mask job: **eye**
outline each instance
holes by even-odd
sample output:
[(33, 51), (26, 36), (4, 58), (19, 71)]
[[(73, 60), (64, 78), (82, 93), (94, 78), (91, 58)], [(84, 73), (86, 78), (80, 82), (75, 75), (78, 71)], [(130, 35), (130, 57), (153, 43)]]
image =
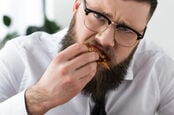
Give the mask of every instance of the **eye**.
[(104, 18), (101, 14), (97, 13), (94, 13), (93, 11), (93, 16), (98, 20), (102, 21), (106, 21), (105, 16)]
[(116, 27), (117, 30), (123, 32), (130, 33), (134, 32), (132, 30), (125, 26), (120, 26)]

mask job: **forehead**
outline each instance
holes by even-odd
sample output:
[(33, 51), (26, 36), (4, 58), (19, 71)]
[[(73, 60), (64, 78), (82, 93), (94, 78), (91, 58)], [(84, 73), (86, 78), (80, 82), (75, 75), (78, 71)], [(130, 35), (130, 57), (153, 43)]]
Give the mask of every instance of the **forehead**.
[(132, 0), (128, 1), (130, 0), (86, 0), (87, 4), (87, 7), (89, 7), (100, 12), (105, 14), (110, 18), (116, 22), (118, 23), (122, 22), (126, 23), (131, 26), (133, 26), (138, 29), (142, 29), (146, 25), (148, 18), (150, 9), (150, 5), (146, 3), (142, 2), (137, 2)]

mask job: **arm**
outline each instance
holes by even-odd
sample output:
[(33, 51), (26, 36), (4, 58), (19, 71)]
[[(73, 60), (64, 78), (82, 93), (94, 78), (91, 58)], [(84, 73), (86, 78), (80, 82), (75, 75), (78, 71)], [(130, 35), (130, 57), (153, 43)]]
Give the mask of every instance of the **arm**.
[(35, 85), (30, 88), (26, 90), (25, 95), (26, 104), (27, 108), (29, 114), (36, 115), (42, 115), (54, 107), (65, 103), (71, 99), (82, 90), (87, 83), (91, 80), (96, 72), (96, 67), (97, 65), (96, 60), (98, 60), (99, 56), (94, 52), (88, 52), (88, 48), (84, 45), (80, 44), (74, 44), (58, 54), (52, 61), (45, 72), (41, 78)]
[(24, 92), (17, 94), (19, 90), (20, 82), (21, 81), (24, 68), (24, 67), (16, 48), (16, 45), (12, 43), (8, 43), (4, 48), (0, 50), (0, 115), (9, 115), (13, 114), (20, 115), (27, 115), (25, 107)]

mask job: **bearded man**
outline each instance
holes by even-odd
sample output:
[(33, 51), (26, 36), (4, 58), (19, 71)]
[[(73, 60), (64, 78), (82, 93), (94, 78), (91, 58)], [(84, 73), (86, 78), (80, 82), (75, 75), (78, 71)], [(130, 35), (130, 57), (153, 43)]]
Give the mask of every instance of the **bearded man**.
[(25, 36), (14, 39), (7, 43), (0, 53), (0, 65), (1, 69), (0, 82), (0, 114), (5, 115), (15, 114), (18, 115), (89, 115), (155, 115), (156, 112), (160, 115), (174, 115), (174, 97), (174, 61), (167, 55), (155, 44), (148, 39), (143, 38), (148, 24), (157, 6), (157, 0), (75, 0), (73, 7), (73, 17), (69, 28), (51, 35), (41, 32), (37, 32), (29, 36)]

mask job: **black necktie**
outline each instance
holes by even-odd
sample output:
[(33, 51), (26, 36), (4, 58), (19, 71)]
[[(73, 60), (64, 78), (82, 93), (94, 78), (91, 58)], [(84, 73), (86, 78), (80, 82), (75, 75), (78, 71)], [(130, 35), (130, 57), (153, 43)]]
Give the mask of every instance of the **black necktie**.
[(103, 99), (95, 100), (94, 99), (95, 105), (91, 113), (91, 115), (107, 115), (105, 109), (105, 98), (101, 98)]

